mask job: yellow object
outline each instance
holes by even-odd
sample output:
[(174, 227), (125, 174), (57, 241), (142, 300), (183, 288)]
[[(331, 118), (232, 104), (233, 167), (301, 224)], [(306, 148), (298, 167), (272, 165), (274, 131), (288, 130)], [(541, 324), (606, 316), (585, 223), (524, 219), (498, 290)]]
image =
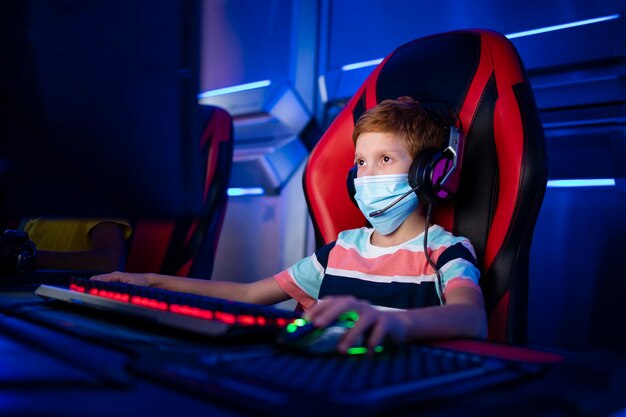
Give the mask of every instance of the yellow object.
[(39, 218), (29, 220), (24, 227), (25, 232), (28, 233), (30, 239), (35, 243), (37, 250), (65, 252), (63, 251), (84, 251), (92, 249), (90, 235), (92, 229), (99, 224), (106, 222), (112, 222), (118, 224), (123, 227), (125, 240), (130, 237), (132, 230), (130, 224), (125, 219), (48, 219)]

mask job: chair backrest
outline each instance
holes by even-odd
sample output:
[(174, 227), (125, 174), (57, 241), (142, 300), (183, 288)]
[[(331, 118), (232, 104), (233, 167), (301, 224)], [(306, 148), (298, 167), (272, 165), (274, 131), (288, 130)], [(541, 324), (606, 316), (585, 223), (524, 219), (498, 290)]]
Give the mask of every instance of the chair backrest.
[(428, 106), (443, 107), (457, 118), (466, 136), (458, 194), (449, 203), (433, 208), (434, 221), (455, 234), (468, 237), (474, 245), (482, 274), (480, 282), (485, 299), (489, 323), (489, 340), (522, 343), (526, 342), (529, 252), (535, 223), (543, 198), (547, 181), (547, 162), (544, 136), (533, 94), (520, 59), (513, 45), (501, 34), (485, 30), (466, 30), (440, 34), (415, 40), (399, 47), (379, 64), (336, 118), (310, 154), (304, 174), (303, 183), (318, 246), (335, 240), (340, 231), (364, 226), (367, 221), (351, 201), (345, 186), (347, 173), (353, 164), (354, 148), (351, 137), (355, 122), (363, 112), (385, 99), (412, 96)]
[(202, 214), (192, 218), (181, 218), (169, 221), (163, 221), (140, 219), (133, 223), (134, 229), (126, 265), (126, 270), (130, 272), (153, 272), (171, 275), (188, 276), (210, 279), (212, 274), (215, 254), (227, 206), (227, 190), (231, 174), (233, 154), (233, 118), (223, 109), (210, 106), (201, 106), (201, 121), (203, 128), (197, 151), (203, 154), (204, 189)]

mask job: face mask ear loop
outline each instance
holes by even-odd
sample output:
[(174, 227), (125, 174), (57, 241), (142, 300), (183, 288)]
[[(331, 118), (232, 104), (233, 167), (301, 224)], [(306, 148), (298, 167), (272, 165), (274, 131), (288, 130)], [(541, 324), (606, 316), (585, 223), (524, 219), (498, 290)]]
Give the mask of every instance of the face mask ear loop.
[(429, 226), (432, 213), (432, 205), (433, 204), (429, 203), (426, 208), (425, 225), (424, 237), (423, 241), (424, 247), (424, 251), (428, 264), (434, 269), (436, 276), (436, 291), (439, 299), (440, 305), (444, 305), (445, 301), (443, 296), (442, 279), (439, 271), (437, 267), (430, 256), (428, 249), (427, 243)]

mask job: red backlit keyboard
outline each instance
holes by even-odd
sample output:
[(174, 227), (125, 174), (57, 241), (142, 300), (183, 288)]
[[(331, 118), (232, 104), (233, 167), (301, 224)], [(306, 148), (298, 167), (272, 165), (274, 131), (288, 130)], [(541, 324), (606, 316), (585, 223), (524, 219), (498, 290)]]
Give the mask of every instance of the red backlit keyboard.
[(230, 333), (238, 334), (248, 329), (272, 333), (284, 327), (300, 315), (296, 312), (278, 309), (271, 307), (231, 301), (227, 300), (122, 283), (94, 281), (84, 278), (71, 278), (69, 289), (43, 285), (35, 291), (40, 296), (109, 311), (137, 316), (150, 319), (162, 324), (213, 336), (221, 336)]

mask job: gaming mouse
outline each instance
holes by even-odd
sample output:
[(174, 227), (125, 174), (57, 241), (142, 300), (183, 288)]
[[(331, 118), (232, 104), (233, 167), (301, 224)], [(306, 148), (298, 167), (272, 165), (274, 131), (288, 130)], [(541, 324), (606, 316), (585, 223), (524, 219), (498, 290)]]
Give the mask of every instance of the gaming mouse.
[[(285, 330), (280, 334), (277, 341), (279, 345), (285, 348), (298, 351), (317, 354), (325, 354), (338, 353), (337, 346), (347, 331), (353, 327), (358, 319), (358, 314), (352, 310), (341, 315), (336, 321), (325, 327), (318, 328), (308, 321), (300, 318), (295, 320), (287, 326)], [(346, 353), (351, 354), (361, 354), (368, 353), (368, 349), (364, 344), (366, 338), (362, 334), (353, 345)], [(381, 352), (385, 348), (381, 345), (375, 348), (375, 352)]]

